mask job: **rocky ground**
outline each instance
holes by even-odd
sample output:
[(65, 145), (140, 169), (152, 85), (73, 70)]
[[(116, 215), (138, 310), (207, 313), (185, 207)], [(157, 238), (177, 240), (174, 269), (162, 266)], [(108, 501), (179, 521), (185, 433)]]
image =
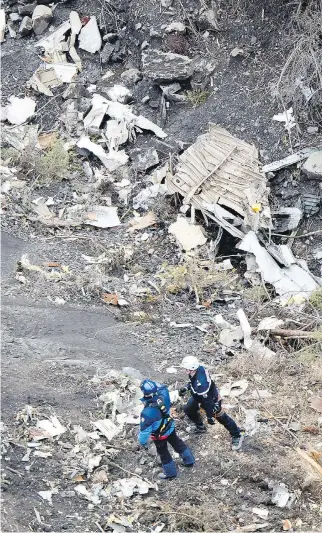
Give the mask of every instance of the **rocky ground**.
[[(12, 121), (6, 107), (2, 131), (2, 330), (2, 415), (2, 531), (284, 531), (321, 531), (321, 415), (321, 288), (299, 305), (282, 307), (271, 283), (253, 285), (246, 278), (246, 254), (237, 248), (239, 240), (225, 231), (215, 255), (211, 244), (218, 236), (218, 226), (196, 210), (196, 224), (202, 225), (208, 242), (186, 253), (168, 229), (176, 220), (183, 200), (179, 194), (171, 195), (155, 172), (166, 164), (173, 171), (180, 154), (214, 123), (257, 148), (263, 166), (305, 148), (321, 148), (321, 92), (311, 71), (308, 84), (312, 94), (307, 102), (300, 89), (291, 94), (286, 77), (294, 84), (288, 60), (295, 41), (299, 51), (308, 41), (313, 47), (314, 27), (312, 13), (318, 13), (318, 4), (290, 4), (273, 1), (198, 3), (186, 0), (87, 2), (75, 0), (35, 12), (36, 5), (9, 0), (4, 3), (7, 25), (2, 51), (2, 105), (8, 106), (10, 96), (32, 98), (37, 106), (25, 125)], [(99, 419), (115, 420), (107, 396), (112, 390), (122, 397), (123, 412), (137, 415), (134, 397), (140, 376), (149, 376), (169, 384), (173, 391), (186, 380), (179, 366), (182, 356), (195, 353), (208, 366), (225, 394), (226, 409), (247, 432), (243, 452), (232, 454), (228, 437), (217, 423), (202, 437), (192, 436), (179, 403), (173, 412), (180, 435), (188, 441), (197, 458), (194, 470), (181, 468), (178, 480), (161, 484), (156, 481), (160, 468), (153, 453), (137, 450), (135, 425), (117, 419), (118, 433), (110, 440), (92, 424)], [(321, 179), (295, 164), (266, 175), (271, 211), (287, 207), (301, 209), (302, 217), (294, 232), (273, 229), (274, 244), (288, 244), (297, 260), (303, 260), (318, 281), (321, 275)], [(52, 96), (43, 95), (27, 82), (40, 66), (54, 61), (50, 50), (34, 46), (68, 20), (71, 11), (79, 13), (81, 29), (74, 46), (83, 67), (70, 82), (51, 88)], [(136, 115), (152, 121), (152, 128), (134, 118), (115, 156), (113, 135), (103, 143), (105, 151), (126, 163), (112, 169), (111, 156), (105, 165), (78, 141), (85, 136), (99, 146), (108, 121), (85, 127), (91, 109), (93, 94), (100, 94), (110, 105), (114, 85), (127, 87), (126, 96), (116, 96)], [(90, 224), (97, 215), (97, 206), (117, 207), (117, 225), (103, 228)], [(222, 342), (222, 331), (229, 331), (229, 340), (240, 327), (237, 310), (243, 308), (251, 328), (252, 346), (248, 346), (245, 331), (232, 342)], [(81, 48), (82, 33), (91, 17), (96, 17), (98, 27), (86, 47), (100, 43), (95, 54)], [(296, 125), (291, 128), (271, 119), (293, 104)], [(269, 317), (280, 319), (284, 334), (257, 329), (262, 319)], [(129, 231), (134, 217), (136, 225), (151, 211), (154, 221), (141, 229)], [(147, 200), (144, 193), (153, 182), (159, 190), (158, 195)], [(40, 436), (43, 420), (52, 433)], [(74, 57), (68, 40), (68, 66)], [(227, 271), (221, 267), (228, 258), (230, 262)]]

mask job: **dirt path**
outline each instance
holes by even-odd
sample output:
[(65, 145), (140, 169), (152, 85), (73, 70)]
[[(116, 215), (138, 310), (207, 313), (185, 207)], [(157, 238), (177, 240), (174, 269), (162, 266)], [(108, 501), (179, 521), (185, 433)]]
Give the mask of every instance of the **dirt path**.
[[(126, 324), (118, 323), (111, 314), (101, 309), (91, 309), (67, 305), (58, 307), (50, 303), (38, 303), (14, 297), (14, 290), (3, 291), (2, 301), (3, 338), (2, 365), (3, 370), (2, 391), (2, 409), (4, 415), (11, 416), (25, 404), (50, 403), (59, 411), (70, 410), (72, 406), (76, 411), (80, 408), (88, 406), (86, 394), (78, 384), (80, 378), (85, 369), (87, 374), (94, 374), (96, 370), (101, 371), (107, 368), (121, 368), (128, 365), (144, 371), (149, 371), (147, 354), (135, 341)], [(8, 280), (15, 270), (15, 264), (29, 247), (24, 241), (2, 234), (2, 271), (3, 279)], [(73, 382), (73, 387), (66, 387), (66, 382)]]

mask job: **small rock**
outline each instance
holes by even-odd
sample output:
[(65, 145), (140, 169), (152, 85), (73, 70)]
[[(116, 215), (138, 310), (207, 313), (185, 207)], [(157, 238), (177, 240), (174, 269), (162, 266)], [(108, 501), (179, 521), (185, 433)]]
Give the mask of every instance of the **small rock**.
[(156, 30), (152, 29), (150, 31), (150, 37), (154, 38), (158, 38), (161, 37), (159, 33)]
[(198, 20), (197, 18), (197, 23), (198, 27), (201, 31), (212, 30), (218, 31), (219, 29), (216, 15), (214, 10), (210, 8), (199, 13)]
[(172, 22), (172, 23), (168, 25), (165, 29), (166, 34), (167, 33), (171, 33), (175, 32), (180, 33), (184, 33), (186, 32), (186, 28), (184, 24), (180, 22)]
[(257, 41), (257, 38), (254, 36), (252, 36), (251, 39), (251, 45), (255, 45)]
[(137, 369), (133, 367), (123, 367), (122, 369), (122, 373), (134, 379), (142, 380), (142, 376), (141, 372)]
[(149, 45), (148, 41), (144, 41), (141, 45), (141, 50), (144, 50), (149, 47)]
[(100, 54), (101, 62), (104, 65), (108, 63), (111, 57), (115, 47), (114, 46), (113, 44), (107, 43), (104, 47)]
[(137, 170), (142, 172), (158, 164), (159, 160), (157, 152), (154, 148), (149, 148), (145, 149), (134, 149), (131, 153), (131, 157)]
[(130, 86), (134, 85), (139, 82), (142, 78), (142, 74), (141, 73), (138, 69), (134, 68), (126, 70), (121, 74), (121, 78), (124, 84)]
[(141, 103), (145, 104), (149, 102), (150, 98), (150, 97), (151, 96), (147, 95), (143, 97), (141, 101)]
[(26, 16), (23, 17), (25, 18), (23, 18), (19, 28), (19, 32), (22, 36), (26, 36), (29, 35), (32, 30), (33, 26), (32, 20), (30, 17)]
[(319, 129), (317, 126), (310, 126), (307, 128), (307, 132), (311, 134), (313, 134), (318, 133)]
[(135, 26), (135, 30), (140, 30), (142, 28), (142, 24), (141, 23), (137, 23)]
[(309, 178), (314, 179), (321, 179), (322, 177), (322, 151), (318, 151), (311, 154), (303, 165), (302, 170)]
[(172, 52), (165, 53), (158, 50), (150, 50), (147, 52), (142, 54), (142, 61), (144, 74), (153, 81), (159, 83), (176, 80), (185, 80), (191, 77), (194, 71), (192, 61), (187, 56), (171, 53)]
[(23, 16), (29, 15), (33, 15), (32, 14), (37, 5), (36, 3), (31, 3), (33, 4), (29, 4), (18, 6), (18, 13)]
[(104, 34), (103, 41), (106, 42), (115, 43), (118, 39), (118, 34), (116, 33), (109, 33), (105, 35)]
[(165, 8), (168, 8), (172, 6), (173, 0), (161, 0), (161, 6)]
[(17, 13), (10, 13), (9, 17), (12, 22), (17, 22), (21, 20), (21, 16)]
[(42, 34), (48, 27), (53, 17), (52, 12), (49, 6), (43, 5), (38, 5), (35, 9), (32, 15), (33, 28), (34, 34), (38, 35)]

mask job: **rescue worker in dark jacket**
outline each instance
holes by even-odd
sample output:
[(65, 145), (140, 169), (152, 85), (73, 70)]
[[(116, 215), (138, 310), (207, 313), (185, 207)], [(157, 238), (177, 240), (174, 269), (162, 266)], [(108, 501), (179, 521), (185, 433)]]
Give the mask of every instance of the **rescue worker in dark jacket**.
[(185, 466), (193, 466), (195, 459), (187, 445), (177, 436), (174, 422), (170, 415), (170, 397), (168, 389), (166, 386), (146, 378), (140, 385), (144, 397), (140, 400), (144, 403), (144, 407), (141, 413), (140, 426), (140, 431), (138, 435), (139, 442), (142, 446), (146, 447), (150, 437), (154, 442), (163, 467), (163, 473), (158, 475), (160, 479), (169, 479), (177, 477), (177, 468), (172, 458), (168, 449), (168, 443), (170, 443), (174, 450), (179, 454)]
[(232, 450), (236, 451), (241, 448), (244, 436), (240, 429), (232, 418), (222, 411), (222, 401), (219, 391), (214, 382), (211, 378), (206, 368), (200, 365), (198, 359), (193, 356), (188, 356), (183, 359), (181, 366), (188, 371), (189, 377), (189, 383), (184, 387), (179, 390), (179, 395), (184, 396), (187, 391), (190, 391), (191, 397), (184, 408), (185, 413), (191, 421), (195, 423), (197, 432), (201, 433), (207, 430), (200, 413), (200, 407), (202, 407), (206, 413), (208, 424), (215, 425), (215, 419), (225, 427), (230, 433), (232, 440)]

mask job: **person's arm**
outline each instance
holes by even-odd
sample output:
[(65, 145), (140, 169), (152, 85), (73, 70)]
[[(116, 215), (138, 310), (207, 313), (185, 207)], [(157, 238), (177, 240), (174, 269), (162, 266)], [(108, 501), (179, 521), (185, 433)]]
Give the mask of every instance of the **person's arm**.
[(185, 393), (191, 390), (191, 384), (189, 381), (189, 383), (179, 389), (179, 396), (184, 396)]
[(153, 431), (157, 430), (161, 422), (162, 418), (160, 411), (155, 409), (156, 413), (151, 412), (151, 414), (144, 409), (141, 414), (140, 425), (140, 430), (138, 436), (139, 443), (143, 446), (146, 445)]

